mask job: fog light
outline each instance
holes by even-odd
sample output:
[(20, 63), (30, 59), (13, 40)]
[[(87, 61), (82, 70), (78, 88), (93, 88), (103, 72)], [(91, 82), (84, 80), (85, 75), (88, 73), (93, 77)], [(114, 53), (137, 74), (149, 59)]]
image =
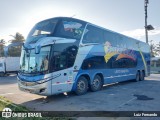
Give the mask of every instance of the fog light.
[(46, 88), (42, 88), (41, 90), (40, 88), (40, 93), (45, 91)]

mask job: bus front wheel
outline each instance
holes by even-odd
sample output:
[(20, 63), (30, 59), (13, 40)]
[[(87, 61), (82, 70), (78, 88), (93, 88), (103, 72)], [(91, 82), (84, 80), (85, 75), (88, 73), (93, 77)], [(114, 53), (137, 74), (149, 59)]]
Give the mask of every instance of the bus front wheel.
[(99, 75), (95, 75), (94, 79), (91, 85), (91, 89), (90, 87), (91, 91), (93, 91), (94, 92), (100, 90), (101, 89), (103, 85), (101, 77)]
[(77, 81), (75, 93), (78, 95), (82, 95), (86, 93), (87, 93), (88, 87), (88, 81), (84, 76), (80, 76), (82, 77), (79, 77), (78, 81)]

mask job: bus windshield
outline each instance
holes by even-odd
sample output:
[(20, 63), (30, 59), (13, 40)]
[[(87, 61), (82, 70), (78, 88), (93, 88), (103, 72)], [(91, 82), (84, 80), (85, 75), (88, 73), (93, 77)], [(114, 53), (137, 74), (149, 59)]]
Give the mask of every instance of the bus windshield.
[(24, 49), (22, 52), (20, 63), (20, 71), (24, 73), (39, 73), (44, 72), (48, 70), (49, 59), (49, 55), (51, 46), (46, 46), (48, 47), (42, 47), (40, 52), (39, 54), (35, 54), (35, 49), (29, 50), (29, 53), (27, 53)]
[(27, 38), (26, 43), (33, 43), (37, 42), (40, 38), (45, 37), (57, 37), (68, 38), (73, 39), (80, 40), (84, 29), (85, 27), (85, 22), (84, 22), (70, 18), (64, 19), (53, 18), (55, 19), (51, 19), (40, 22), (35, 25), (29, 34)]

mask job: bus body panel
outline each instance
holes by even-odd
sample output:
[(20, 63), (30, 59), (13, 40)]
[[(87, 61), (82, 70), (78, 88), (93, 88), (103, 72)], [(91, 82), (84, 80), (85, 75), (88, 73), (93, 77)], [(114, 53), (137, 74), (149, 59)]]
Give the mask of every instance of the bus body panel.
[(61, 75), (55, 79), (52, 80), (52, 87), (51, 85), (52, 90), (52, 94), (62, 93), (63, 92), (67, 92), (71, 91), (72, 86), (74, 82), (74, 74), (72, 69), (74, 68), (68, 68), (70, 69), (62, 70), (54, 73), (59, 74)]

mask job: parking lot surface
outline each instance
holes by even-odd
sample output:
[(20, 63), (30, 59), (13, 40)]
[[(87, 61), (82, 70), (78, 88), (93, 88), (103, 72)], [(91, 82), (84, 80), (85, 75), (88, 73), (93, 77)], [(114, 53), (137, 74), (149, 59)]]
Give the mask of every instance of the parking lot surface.
[(5, 77), (0, 77), (0, 96), (4, 96), (12, 101), (17, 104), (21, 104), (32, 110), (43, 111), (160, 111), (160, 78), (160, 74), (152, 74), (150, 77), (146, 77), (146, 81), (135, 82), (131, 81), (113, 84), (111, 85), (106, 85), (101, 91), (95, 92), (90, 92), (90, 91), (86, 94), (85, 95), (77, 96), (73, 93), (69, 93), (54, 95), (50, 97), (41, 96), (23, 92), (18, 89), (17, 80), (16, 75), (12, 75)]

